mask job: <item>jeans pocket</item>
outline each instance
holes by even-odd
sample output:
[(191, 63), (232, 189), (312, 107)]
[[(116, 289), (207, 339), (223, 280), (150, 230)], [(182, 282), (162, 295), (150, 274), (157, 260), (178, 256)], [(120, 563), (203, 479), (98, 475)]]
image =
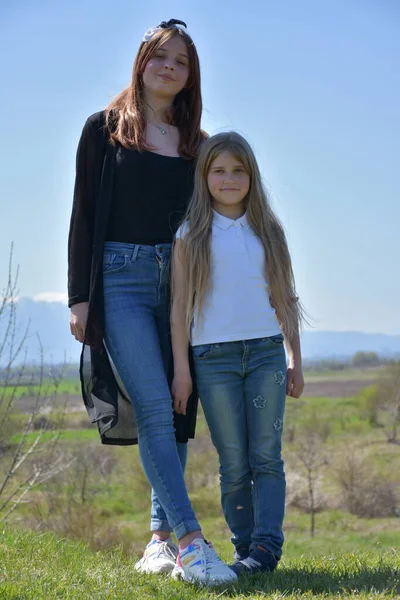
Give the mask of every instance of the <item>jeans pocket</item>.
[(127, 255), (112, 253), (105, 252), (103, 256), (103, 274), (110, 274), (118, 272), (122, 270), (126, 266), (128, 259)]
[(271, 343), (275, 345), (282, 346), (284, 342), (284, 338), (282, 334), (277, 334), (279, 335), (272, 336), (267, 339), (271, 342)]
[(202, 345), (197, 345), (192, 347), (192, 350), (194, 359), (202, 359), (204, 360), (210, 357), (213, 351), (213, 344), (200, 344)]
[(258, 338), (251, 340), (251, 344), (255, 347), (260, 347), (264, 346), (268, 347), (273, 346), (283, 346), (284, 340), (284, 338), (282, 334), (272, 336), (268, 337)]

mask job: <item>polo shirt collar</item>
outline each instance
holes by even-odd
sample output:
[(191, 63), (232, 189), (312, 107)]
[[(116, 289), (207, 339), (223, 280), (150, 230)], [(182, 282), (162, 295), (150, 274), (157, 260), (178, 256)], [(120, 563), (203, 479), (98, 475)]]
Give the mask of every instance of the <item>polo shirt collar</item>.
[[(226, 230), (235, 224), (235, 220), (226, 217), (222, 215), (213, 209), (213, 224), (222, 230)], [(247, 217), (245, 212), (243, 216), (236, 220), (242, 227), (250, 228)]]

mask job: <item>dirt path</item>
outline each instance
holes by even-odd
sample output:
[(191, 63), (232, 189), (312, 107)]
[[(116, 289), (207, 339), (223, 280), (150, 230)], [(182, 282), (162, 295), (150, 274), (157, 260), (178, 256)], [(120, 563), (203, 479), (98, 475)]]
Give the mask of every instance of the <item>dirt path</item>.
[[(54, 408), (57, 412), (58, 410), (62, 411), (66, 406), (67, 412), (77, 412), (86, 411), (83, 402), (80, 396), (59, 395), (55, 401)], [(36, 398), (32, 398), (25, 395), (24, 397), (16, 400), (14, 406), (17, 412), (31, 413), (34, 410), (36, 402)], [(42, 412), (46, 413), (51, 411), (51, 407), (47, 406)]]
[(330, 380), (306, 381), (304, 393), (304, 396), (315, 397), (348, 397), (356, 394), (365, 387), (373, 384), (373, 381), (369, 380), (351, 380), (353, 379), (346, 380), (334, 379)]
[[(306, 383), (304, 393), (304, 397), (347, 397), (355, 395), (363, 388), (374, 383), (370, 380), (355, 380), (351, 379), (345, 380), (336, 379), (309, 381), (306, 378)], [(80, 396), (72, 396), (60, 395), (56, 401), (56, 405), (61, 411), (66, 404), (67, 412), (84, 412), (85, 410), (83, 402)], [(15, 406), (17, 411), (28, 413), (33, 410), (36, 399), (26, 396), (16, 401)]]

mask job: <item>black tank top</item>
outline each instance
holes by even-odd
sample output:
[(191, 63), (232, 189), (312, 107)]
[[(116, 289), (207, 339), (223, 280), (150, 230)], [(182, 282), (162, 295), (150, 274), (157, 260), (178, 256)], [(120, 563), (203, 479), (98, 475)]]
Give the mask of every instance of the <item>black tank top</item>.
[(189, 160), (178, 157), (170, 157), (147, 151), (143, 152), (125, 149), (121, 146), (117, 149), (113, 191), (112, 206), (108, 226), (106, 240), (120, 242), (153, 245), (172, 242), (177, 228), (184, 215), (193, 190), (194, 160)]

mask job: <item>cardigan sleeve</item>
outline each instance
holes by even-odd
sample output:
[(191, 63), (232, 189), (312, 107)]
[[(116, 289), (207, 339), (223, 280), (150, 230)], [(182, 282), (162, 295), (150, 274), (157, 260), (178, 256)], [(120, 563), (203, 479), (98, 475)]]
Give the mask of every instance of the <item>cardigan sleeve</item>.
[(89, 301), (89, 295), (94, 230), (96, 211), (96, 196), (101, 174), (102, 162), (104, 150), (91, 118), (89, 118), (84, 125), (78, 146), (76, 161), (76, 171), (72, 210), (68, 241), (68, 307), (78, 303)]

